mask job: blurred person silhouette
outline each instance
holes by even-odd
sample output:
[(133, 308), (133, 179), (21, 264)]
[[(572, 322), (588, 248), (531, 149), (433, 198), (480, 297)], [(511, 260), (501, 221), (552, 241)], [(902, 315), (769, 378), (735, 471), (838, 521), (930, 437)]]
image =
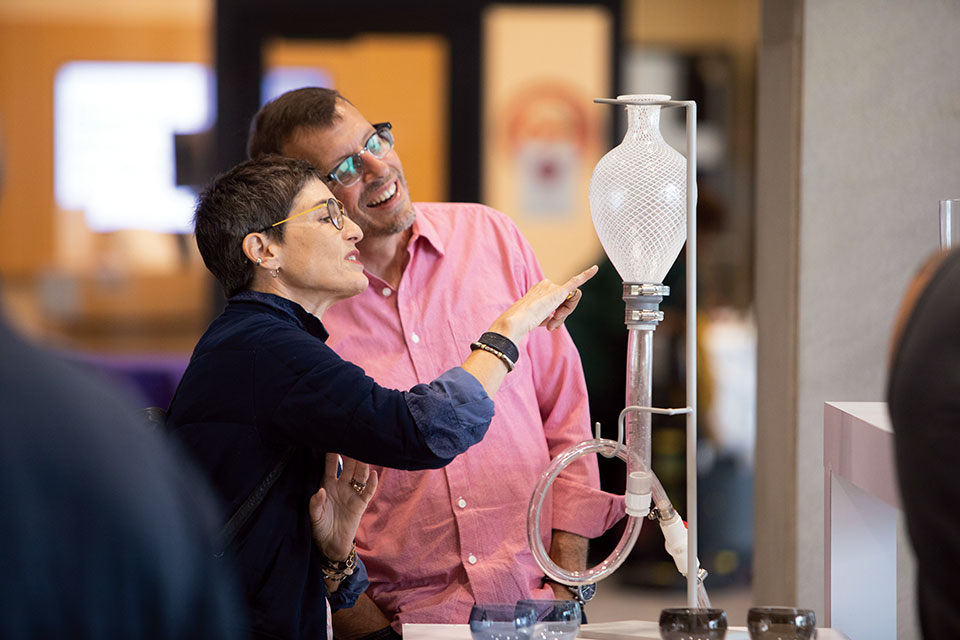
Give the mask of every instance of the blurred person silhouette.
[(13, 640), (32, 638), (67, 638), (107, 640), (119, 638), (195, 639), (228, 639), (241, 637), (239, 622), (243, 616), (231, 566), (213, 557), (218, 514), (200, 476), (159, 434), (149, 432), (135, 420), (135, 410), (106, 385), (18, 335), (4, 319), (0, 320), (0, 491), (0, 639)]
[[(447, 365), (466, 357), (470, 344), (498, 314), (544, 275), (531, 248), (509, 217), (480, 204), (413, 203), (390, 123), (371, 124), (356, 107), (334, 90), (312, 87), (290, 91), (264, 106), (253, 119), (248, 147), (250, 157), (276, 152), (310, 161), (364, 233), (356, 245), (371, 287), (359, 295), (334, 305), (324, 316), (332, 348), (343, 357), (360, 365), (379, 383), (396, 389), (427, 382)], [(522, 359), (496, 399), (496, 412), (485, 440), (442, 470), (382, 471), (379, 495), (361, 522), (356, 541), (369, 573), (371, 586), (355, 608), (336, 614), (335, 629), (339, 637), (354, 638), (392, 628), (399, 632), (403, 623), (464, 623), (475, 601), (510, 602), (526, 598), (575, 598), (569, 587), (548, 582), (533, 558), (526, 539), (526, 510), (533, 488), (552, 457), (574, 444), (591, 438), (588, 404), (579, 355), (566, 330), (533, 333), (520, 346)], [(561, 473), (542, 512), (541, 530), (551, 558), (566, 569), (585, 569), (588, 539), (599, 535), (623, 516), (622, 497), (600, 491), (596, 459), (583, 457)], [(579, 597), (589, 596), (590, 589), (576, 590)]]
[[(403, 392), (383, 387), (326, 345), (325, 314), (332, 305), (363, 293), (369, 283), (356, 247), (364, 235), (323, 181), (323, 175), (307, 161), (270, 155), (240, 164), (218, 177), (199, 197), (195, 215), (195, 235), (202, 258), (229, 296), (226, 308), (199, 340), (170, 407), (168, 427), (203, 468), (223, 502), (235, 511), (271, 469), (278, 470), (275, 483), (233, 545), (248, 606), (251, 634), (257, 637), (317, 638), (329, 633), (325, 596), (350, 588), (353, 597), (341, 605), (348, 607), (367, 582), (357, 578), (354, 532), (378, 485), (378, 474), (356, 460), (393, 468), (426, 469), (443, 467), (484, 437), (493, 415), (493, 399), (514, 367), (522, 364), (516, 344), (539, 326), (556, 331), (579, 302), (578, 287), (597, 271), (593, 266), (560, 286), (546, 280), (531, 284), (522, 297), (493, 319), (487, 332), (474, 334), (463, 357), (436, 363), (435, 378)], [(332, 451), (349, 457), (338, 480)], [(430, 531), (428, 515), (410, 525)], [(323, 480), (326, 495), (311, 497)], [(327, 505), (324, 516), (313, 507)], [(410, 551), (423, 558), (424, 548)]]
[(916, 555), (918, 615), (924, 639), (960, 638), (960, 479), (957, 474), (960, 451), (960, 250), (938, 254), (929, 259), (912, 281), (903, 299), (894, 330), (887, 398), (894, 435), (896, 465), (902, 505), (911, 542)]

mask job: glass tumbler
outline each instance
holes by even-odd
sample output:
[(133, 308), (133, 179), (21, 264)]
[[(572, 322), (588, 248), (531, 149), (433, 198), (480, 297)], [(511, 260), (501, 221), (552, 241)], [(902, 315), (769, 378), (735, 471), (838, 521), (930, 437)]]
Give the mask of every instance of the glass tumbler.
[(528, 605), (496, 603), (478, 603), (473, 606), (470, 614), (469, 623), (471, 635), (474, 640), (530, 640), (532, 635), (536, 619), (533, 607)]
[(772, 606), (752, 607), (748, 612), (747, 627), (751, 640), (808, 640), (816, 638), (816, 617), (813, 610), (788, 607)]
[(534, 610), (535, 620), (531, 640), (574, 640), (579, 632), (581, 617), (581, 607), (578, 602), (569, 600), (520, 600), (517, 607), (530, 607)]
[(668, 608), (661, 611), (659, 621), (660, 637), (664, 640), (721, 640), (725, 638), (728, 624), (725, 613), (722, 609), (710, 608)]

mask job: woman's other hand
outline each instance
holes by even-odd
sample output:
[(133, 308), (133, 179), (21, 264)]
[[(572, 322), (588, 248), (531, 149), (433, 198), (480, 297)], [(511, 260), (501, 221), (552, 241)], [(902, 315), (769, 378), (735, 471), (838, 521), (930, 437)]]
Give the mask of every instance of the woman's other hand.
[(325, 459), (325, 468), (322, 486), (310, 499), (309, 508), (314, 540), (325, 557), (333, 562), (344, 561), (350, 552), (360, 520), (368, 504), (375, 494), (378, 483), (378, 474), (366, 464), (343, 456), (343, 469), (337, 477), (338, 453), (327, 453)]

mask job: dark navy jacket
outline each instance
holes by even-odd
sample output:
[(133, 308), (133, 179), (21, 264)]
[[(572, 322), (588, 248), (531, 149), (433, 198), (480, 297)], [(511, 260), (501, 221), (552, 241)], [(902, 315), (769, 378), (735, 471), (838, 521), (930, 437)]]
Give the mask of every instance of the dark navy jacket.
[[(294, 302), (269, 294), (248, 291), (232, 298), (198, 343), (169, 411), (168, 425), (200, 465), (223, 500), (226, 513), (233, 513), (291, 446), (298, 450), (256, 513), (232, 543), (248, 604), (250, 622), (254, 636), (288, 638), (326, 638), (325, 586), (320, 568), (321, 554), (313, 542), (307, 504), (323, 478), (324, 452), (335, 452), (373, 464), (403, 469), (439, 468), (482, 438), (493, 415), (493, 403), (477, 380), (461, 368), (451, 369), (431, 383), (403, 392), (380, 387), (358, 367), (343, 360), (325, 344), (327, 334), (320, 321)], [(341, 586), (348, 600), (338, 604), (349, 606), (366, 585)]]

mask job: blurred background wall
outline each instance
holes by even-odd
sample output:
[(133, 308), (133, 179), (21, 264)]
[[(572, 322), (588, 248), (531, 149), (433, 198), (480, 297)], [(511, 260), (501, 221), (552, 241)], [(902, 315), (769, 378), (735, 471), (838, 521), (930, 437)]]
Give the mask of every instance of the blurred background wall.
[[(614, 108), (591, 104), (591, 98), (653, 91), (697, 100), (700, 110), (700, 297), (703, 321), (703, 554), (716, 582), (747, 583), (755, 575), (759, 600), (822, 607), (822, 401), (881, 399), (889, 317), (910, 272), (936, 244), (936, 199), (958, 196), (958, 77), (949, 66), (960, 19), (957, 3), (932, 0), (875, 3), (868, 0), (643, 0), (542, 4), (463, 2), (456, 7), (470, 17), (451, 38), (431, 2), (411, 2), (398, 9), (381, 2), (353, 2), (324, 23), (289, 25), (245, 49), (242, 36), (231, 45), (244, 56), (223, 57), (215, 0), (0, 0), (0, 125), (6, 168), (0, 207), (0, 267), (4, 310), (23, 330), (74, 358), (113, 372), (162, 405), (219, 301), (188, 230), (193, 188), (242, 155), (246, 122), (263, 99), (297, 85), (319, 83), (337, 87), (374, 120), (391, 120), (416, 200), (477, 199), (512, 215), (533, 244), (549, 276), (560, 277), (595, 260), (602, 269), (570, 328), (584, 356), (593, 412), (607, 434), (622, 404), (624, 336), (619, 279), (602, 257), (590, 223), (585, 189), (594, 164), (621, 136), (624, 123)], [(668, 407), (682, 390), (682, 267), (673, 268), (666, 320), (656, 334), (655, 398)], [(682, 430), (667, 419), (655, 423), (655, 467), (682, 504)], [(651, 539), (625, 573), (643, 585), (678, 586), (669, 562)], [(218, 116), (231, 115), (231, 152), (218, 159), (212, 128)], [(668, 140), (682, 149), (682, 114), (666, 112), (662, 128)], [(758, 445), (756, 529), (753, 524), (754, 439)], [(236, 0), (236, 13), (269, 3)], [(236, 74), (216, 84), (216, 68)], [(476, 129), (459, 139), (465, 117)], [(474, 78), (478, 90), (463, 90), (465, 77)]]
[[(210, 0), (124, 2), (120, 0), (4, 0), (0, 2), (0, 126), (5, 140), (8, 176), (0, 219), (7, 231), (0, 236), (0, 270), (5, 280), (8, 309), (24, 327), (46, 339), (97, 349), (187, 351), (204, 325), (205, 271), (198, 265), (192, 243), (179, 234), (164, 233), (143, 212), (156, 194), (138, 190), (126, 182), (133, 169), (169, 171), (152, 179), (182, 185), (190, 179), (210, 177), (183, 168), (191, 160), (189, 137), (210, 128), (217, 112), (213, 88), (201, 95), (206, 102), (203, 127), (179, 130), (176, 122), (159, 122), (142, 108), (154, 96), (141, 96), (137, 102), (138, 86), (117, 75), (114, 89), (80, 102), (64, 80), (70, 65), (79, 62), (194, 64), (213, 69), (215, 8)], [(753, 68), (758, 16), (756, 1), (694, 2), (635, 0), (624, 4), (616, 25), (609, 24), (610, 14), (587, 3), (559, 8), (552, 14), (528, 6), (495, 5), (483, 15), (484, 128), (482, 175), (474, 176), (481, 199), (512, 214), (533, 242), (549, 276), (558, 277), (601, 253), (589, 224), (585, 187), (595, 162), (612, 144), (610, 122), (614, 109), (592, 105), (589, 99), (615, 91), (662, 91), (665, 77), (681, 92), (692, 88), (684, 75), (704, 76), (724, 93), (703, 137), (711, 136), (714, 166), (724, 166), (723, 202), (729, 210), (717, 259), (741, 308), (748, 303), (752, 220)], [(338, 87), (366, 111), (394, 120), (409, 177), (418, 200), (437, 200), (449, 197), (449, 168), (444, 160), (449, 114), (447, 109), (449, 46), (440, 36), (372, 33), (339, 39), (272, 38), (261, 51), (266, 76), (277, 67), (287, 70), (286, 78), (274, 81), (274, 93), (301, 79)], [(520, 166), (543, 174), (563, 168), (538, 166), (533, 151), (544, 131), (575, 137), (578, 172), (566, 183), (574, 190), (553, 198), (564, 210), (536, 198), (550, 192), (551, 183), (507, 185)], [(83, 167), (129, 214), (122, 229), (91, 225), (89, 203), (54, 189), (58, 167), (61, 175), (78, 164), (57, 159), (66, 154), (97, 160)], [(113, 109), (131, 123), (167, 127), (170, 139), (150, 148), (93, 136), (107, 129), (103, 118), (113, 117)], [(563, 122), (568, 96), (556, 97), (572, 86), (577, 121)], [(611, 33), (623, 39), (619, 59), (611, 60), (608, 39)], [(535, 105), (545, 122), (529, 121), (531, 97), (554, 105)], [(99, 154), (77, 153), (76, 146), (105, 147)], [(198, 94), (166, 96), (170, 105)], [(86, 138), (65, 129), (87, 126)], [(624, 68), (617, 87), (613, 86), (613, 70)], [(106, 120), (115, 131), (131, 124)], [(54, 115), (74, 106), (72, 118)], [(160, 162), (148, 154), (167, 154)]]
[[(194, 344), (222, 301), (190, 237), (191, 202), (197, 186), (243, 157), (248, 117), (267, 99), (295, 86), (318, 84), (338, 88), (374, 121), (391, 120), (415, 200), (479, 200), (510, 214), (532, 243), (549, 277), (560, 278), (595, 261), (603, 266), (571, 331), (584, 356), (593, 412), (609, 437), (623, 400), (625, 335), (618, 277), (603, 255), (590, 221), (586, 190), (594, 164), (622, 135), (626, 122), (616, 108), (593, 104), (591, 99), (625, 93), (667, 93), (699, 104), (702, 340), (703, 521), (702, 556), (716, 586), (750, 584), (752, 557), (752, 472), (755, 340), (752, 316), (755, 67), (760, 15), (758, 0), (637, 0), (573, 3), (411, 2), (399, 7), (374, 0), (343, 5), (211, 0), (0, 0), (0, 124), (7, 170), (0, 212), (0, 268), (4, 311), (28, 334), (141, 394), (146, 404), (166, 405)], [(655, 394), (666, 406), (682, 395), (683, 267), (670, 274), (675, 291), (665, 307), (669, 318), (657, 333)], [(648, 528), (621, 580), (627, 585), (681, 590), (683, 585), (653, 528)], [(678, 506), (683, 507), (683, 423), (655, 420), (655, 463)], [(683, 149), (683, 114), (666, 111), (662, 128), (669, 142)], [(614, 463), (603, 469), (605, 486), (617, 490), (623, 470)], [(595, 546), (600, 555), (616, 542), (613, 537)]]
[[(57, 77), (64, 65), (77, 61), (210, 63), (209, 5), (192, 1), (131, 3), (102, 1), (72, 2), (3, 0), (0, 4), (0, 120), (7, 170), (0, 210), (0, 222), (7, 231), (0, 240), (0, 272), (3, 276), (7, 310), (25, 330), (45, 340), (70, 347), (132, 351), (187, 350), (204, 326), (208, 296), (206, 276), (191, 243), (169, 234), (133, 229), (99, 233), (90, 228), (82, 210), (60, 207), (54, 193), (55, 91)], [(110, 155), (113, 165), (87, 167), (108, 182), (115, 167), (154, 163), (131, 147)], [(129, 217), (135, 220), (151, 194), (128, 199)], [(117, 178), (111, 183), (118, 192), (124, 187)]]
[(935, 0), (878, 3), (867, 0), (811, 0), (801, 3), (763, 1), (758, 100), (756, 311), (759, 325), (756, 558), (756, 592), (778, 601), (798, 601), (822, 611), (824, 595), (823, 458), (823, 404), (827, 401), (877, 401), (884, 400), (891, 327), (907, 281), (938, 246), (938, 201), (960, 194), (960, 74), (955, 73), (955, 42), (960, 29), (960, 3)]

